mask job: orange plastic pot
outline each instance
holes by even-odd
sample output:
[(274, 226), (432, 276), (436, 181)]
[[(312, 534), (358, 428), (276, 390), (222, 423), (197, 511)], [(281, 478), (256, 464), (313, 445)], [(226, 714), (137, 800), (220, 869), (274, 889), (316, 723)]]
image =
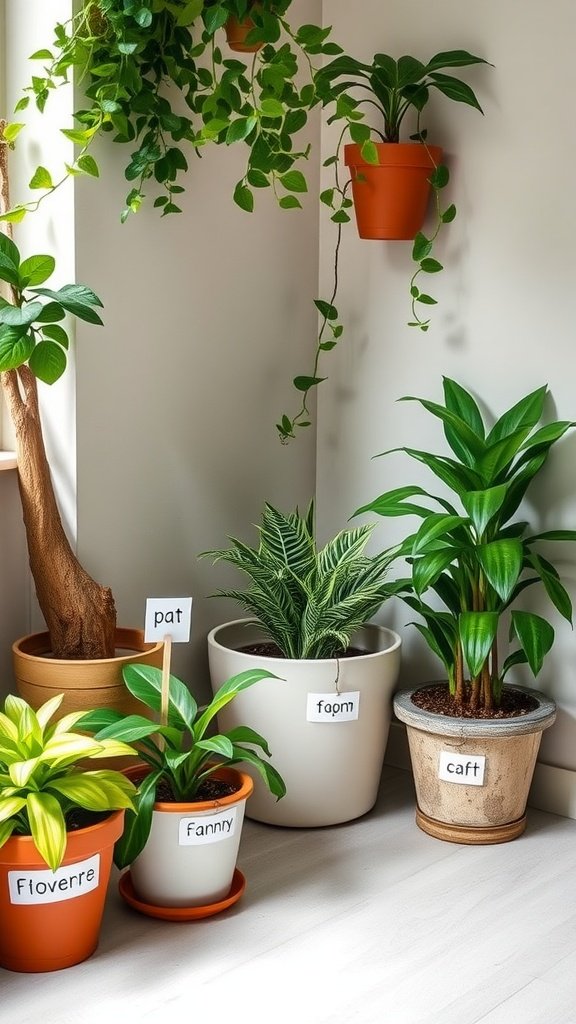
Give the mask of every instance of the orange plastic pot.
[(9, 970), (26, 973), (55, 971), (72, 966), (90, 957), (97, 947), (112, 863), (114, 844), (123, 832), (124, 810), (117, 810), (96, 825), (68, 833), (66, 852), (62, 865), (53, 873), (38, 853), (30, 836), (12, 836), (0, 849), (0, 965)]
[(258, 52), (262, 47), (264, 43), (260, 42), (250, 44), (246, 43), (246, 38), (249, 33), (254, 27), (254, 23), (250, 17), (246, 17), (240, 20), (233, 15), (230, 15), (225, 24), (225, 29), (228, 45), (231, 50), (238, 52)]
[(351, 170), (353, 199), (359, 236), (366, 239), (395, 240), (413, 239), (424, 223), (431, 190), (429, 179), (432, 171), (442, 160), (442, 151), (440, 147), (416, 143), (377, 143), (378, 165), (366, 163), (362, 158), (360, 145), (350, 144), (345, 146), (345, 163)]

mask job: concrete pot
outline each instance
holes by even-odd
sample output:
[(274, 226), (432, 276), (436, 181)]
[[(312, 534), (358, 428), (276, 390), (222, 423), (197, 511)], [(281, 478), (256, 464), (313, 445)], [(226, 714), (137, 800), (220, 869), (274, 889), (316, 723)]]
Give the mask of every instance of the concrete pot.
[(496, 720), (453, 718), (424, 711), (410, 700), (415, 690), (404, 690), (394, 696), (394, 710), (399, 720), (406, 724), (417, 801), (416, 822), (421, 829), (436, 838), (458, 843), (489, 844), (504, 842), (517, 838), (526, 828), (526, 805), (542, 734), (556, 719), (556, 707), (553, 701), (537, 691), (514, 687), (538, 699), (538, 708), (520, 717)]
[(271, 795), (258, 774), (248, 765), (244, 768), (254, 778), (254, 792), (247, 809), (248, 817), (271, 824), (293, 827), (327, 826), (351, 820), (368, 812), (376, 801), (391, 717), (392, 695), (399, 671), (401, 644), (399, 635), (383, 626), (366, 625), (353, 636), (352, 645), (369, 653), (343, 659), (291, 660), (253, 655), (237, 649), (264, 640), (259, 623), (242, 618), (211, 630), (208, 641), (211, 682), (214, 693), (228, 677), (250, 668), (262, 668), (274, 673), (280, 679), (264, 679), (241, 693), (217, 716), (221, 732), (242, 724), (252, 727), (269, 742), (273, 764), (283, 777), (288, 791), (279, 802)]

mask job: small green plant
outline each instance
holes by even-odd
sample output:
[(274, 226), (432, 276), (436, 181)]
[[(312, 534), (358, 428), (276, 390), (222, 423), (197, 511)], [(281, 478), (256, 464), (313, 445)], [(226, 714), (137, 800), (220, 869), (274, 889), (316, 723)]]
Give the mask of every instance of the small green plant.
[(370, 557), (363, 553), (374, 527), (368, 526), (342, 531), (321, 550), (317, 549), (314, 532), (314, 506), (312, 501), (304, 517), (298, 511), (285, 515), (266, 502), (259, 529), (259, 545), (255, 549), (232, 537), (230, 548), (202, 553), (218, 561), (228, 561), (251, 579), (251, 586), (247, 591), (232, 590), (220, 591), (218, 595), (235, 599), (259, 620), (269, 638), (286, 658), (327, 658), (336, 656), (348, 647), (352, 634), (375, 614), (393, 590), (383, 581), (390, 559), (388, 555)]
[[(536, 677), (554, 640), (553, 626), (540, 615), (515, 607), (521, 594), (532, 585), (542, 585), (555, 608), (570, 623), (572, 619), (572, 603), (555, 567), (541, 552), (542, 545), (554, 541), (576, 541), (576, 530), (557, 529), (533, 534), (527, 521), (513, 518), (532, 483), (543, 468), (553, 445), (576, 425), (568, 420), (540, 424), (548, 391), (545, 385), (527, 395), (488, 427), (473, 396), (454, 380), (443, 378), (444, 404), (409, 396), (402, 401), (415, 401), (441, 422), (452, 456), (407, 448), (398, 449), (426, 467), (455, 498), (456, 502), (411, 484), (382, 494), (354, 514), (369, 512), (385, 516), (411, 516), (421, 520), (421, 525), (394, 549), (395, 557), (407, 559), (412, 577), (398, 583), (400, 596), (425, 620), (415, 624), (433, 653), (442, 661), (456, 708), (491, 709), (498, 707), (506, 675), (516, 665), (527, 664)], [(518, 645), (500, 664), (499, 626), (509, 623), (509, 639)]]
[(95, 740), (72, 730), (85, 713), (77, 712), (66, 715), (58, 721), (52, 721), (62, 702), (64, 694), (52, 698), (36, 711), (19, 697), (9, 695), (0, 714), (0, 847), (13, 835), (31, 836), (39, 853), (54, 872), (59, 867), (65, 854), (68, 822), (77, 808), (93, 812), (104, 812), (132, 808), (136, 788), (121, 772), (110, 770), (86, 770), (78, 765), (85, 760), (134, 754), (133, 748), (121, 741), (113, 739)]
[[(223, 684), (206, 707), (200, 708), (183, 682), (171, 675), (169, 681), (167, 724), (158, 724), (143, 716), (122, 714), (110, 709), (98, 710), (87, 714), (81, 721), (82, 727), (94, 733), (97, 741), (112, 740), (138, 743), (139, 758), (149, 767), (149, 772), (139, 786), (136, 811), (127, 814), (124, 834), (116, 845), (114, 859), (118, 867), (124, 867), (133, 862), (144, 847), (150, 833), (153, 809), (159, 784), (167, 783), (176, 802), (193, 802), (203, 782), (215, 774), (221, 766), (246, 762), (254, 766), (264, 780), (271, 793), (279, 799), (285, 794), (285, 784), (276, 769), (253, 748), (259, 748), (267, 757), (271, 756), (266, 740), (248, 726), (240, 726), (221, 734), (208, 735), (208, 730), (217, 714), (242, 690), (265, 678), (273, 677), (271, 673), (260, 670), (250, 670), (232, 677)], [(162, 671), (146, 665), (128, 665), (123, 670), (123, 677), (129, 692), (158, 718), (162, 703)]]
[[(343, 225), (350, 221), (350, 179), (342, 182), (340, 172), (340, 155), (346, 137), (361, 147), (362, 158), (369, 164), (378, 165), (378, 154), (374, 138), (381, 142), (396, 143), (400, 141), (406, 117), (413, 116), (411, 140), (419, 142), (428, 150), (433, 167), (430, 178), (433, 194), (436, 221), (434, 229), (428, 236), (421, 231), (415, 236), (411, 256), (416, 265), (410, 281), (411, 319), (408, 326), (429, 330), (430, 319), (421, 317), (417, 309), (436, 305), (436, 299), (419, 287), (419, 277), (439, 273), (444, 267), (433, 255), (433, 248), (442, 227), (455, 219), (457, 211), (454, 203), (442, 206), (442, 192), (449, 183), (449, 170), (445, 164), (435, 164), (427, 142), (427, 132), (420, 120), (434, 90), (454, 101), (466, 104), (482, 112), (479, 101), (470, 86), (460, 79), (444, 73), (445, 69), (489, 63), (463, 49), (437, 53), (425, 64), (410, 55), (397, 59), (378, 52), (369, 64), (342, 53), (315, 73), (315, 89), (323, 107), (331, 110), (327, 124), (342, 123), (335, 152), (323, 164), (334, 168), (334, 185), (322, 191), (320, 199), (331, 211), (331, 220), (337, 225), (334, 255), (334, 278), (330, 301), (320, 300), (316, 303), (321, 317), (317, 348), (311, 374), (297, 376), (292, 383), (302, 397), (300, 409), (292, 418), (284, 413), (277, 425), (279, 436), (284, 443), (295, 436), (296, 428), (310, 425), (309, 395), (326, 378), (319, 375), (322, 353), (333, 349), (343, 332), (335, 302), (338, 290), (338, 267)], [(367, 120), (365, 107), (377, 114), (376, 122)]]
[[(73, 74), (84, 97), (74, 115), (75, 125), (62, 132), (78, 149), (74, 162), (58, 175), (39, 165), (28, 186), (40, 197), (15, 206), (4, 218), (15, 222), (34, 209), (72, 174), (99, 175), (99, 166), (92, 152), (94, 140), (103, 135), (130, 149), (124, 175), (131, 185), (121, 219), (140, 208), (150, 185), (157, 193), (154, 203), (163, 216), (182, 211), (178, 204), (191, 154), (200, 155), (206, 145), (243, 143), (249, 148), (245, 172), (234, 188), (234, 201), (247, 212), (254, 208), (254, 190), (271, 186), (281, 208), (300, 207), (299, 193), (307, 191), (307, 180), (297, 165), (308, 157), (309, 147), (298, 145), (298, 137), (316, 103), (313, 58), (342, 51), (328, 40), (330, 29), (308, 24), (293, 29), (287, 17), (292, 0), (165, 0), (84, 0), (69, 22), (56, 24), (53, 41), (30, 56), (39, 66), (15, 111), (17, 116), (33, 98), (42, 111), (53, 91), (68, 84)], [(229, 57), (222, 30), (231, 14), (242, 20), (248, 13), (254, 24), (249, 41), (263, 43), (258, 53)], [(5, 128), (5, 139), (13, 145), (24, 123), (15, 121)]]

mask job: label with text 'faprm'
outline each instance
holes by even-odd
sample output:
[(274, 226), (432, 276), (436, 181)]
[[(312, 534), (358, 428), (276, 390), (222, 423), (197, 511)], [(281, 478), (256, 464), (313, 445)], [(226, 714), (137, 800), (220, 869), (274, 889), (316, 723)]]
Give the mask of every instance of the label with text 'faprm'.
[(8, 872), (8, 881), (11, 904), (42, 904), (59, 902), (80, 897), (97, 888), (99, 881), (100, 854), (97, 854), (83, 861), (60, 867), (54, 873), (50, 869), (28, 870), (13, 870)]
[(438, 776), (441, 780), (458, 784), (484, 786), (484, 778), (486, 757), (482, 755), (459, 754), (449, 751), (441, 751), (440, 756)]
[(338, 694), (334, 693), (307, 693), (307, 713), (306, 720), (310, 722), (327, 723), (334, 723), (352, 721), (358, 719), (359, 713), (360, 691), (355, 691)]
[(212, 814), (184, 817), (179, 820), (179, 846), (201, 845), (222, 841), (234, 835), (236, 827), (238, 807), (232, 806)]

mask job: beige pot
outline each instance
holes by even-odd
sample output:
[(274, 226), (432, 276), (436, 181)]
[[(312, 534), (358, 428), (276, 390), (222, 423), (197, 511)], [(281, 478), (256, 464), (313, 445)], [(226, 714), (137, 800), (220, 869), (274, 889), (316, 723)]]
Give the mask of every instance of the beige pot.
[[(122, 669), (125, 664), (142, 663), (162, 668), (163, 643), (144, 643), (144, 631), (131, 628), (117, 628), (115, 645), (118, 656), (108, 659), (82, 660), (64, 660), (51, 658), (49, 632), (30, 634), (13, 643), (13, 667), (18, 693), (35, 710), (55, 695), (64, 693), (64, 698), (58, 716), (79, 710), (86, 711), (97, 708), (114, 709), (126, 714), (147, 714), (144, 706), (133, 698), (123, 682)], [(109, 766), (120, 770), (135, 759), (113, 758)], [(99, 766), (106, 767), (108, 762), (101, 761)]]
[(453, 842), (479, 845), (505, 842), (517, 838), (526, 828), (526, 805), (542, 734), (556, 719), (555, 703), (536, 690), (526, 690), (539, 701), (537, 709), (520, 717), (497, 720), (454, 718), (428, 712), (416, 706), (411, 699), (412, 689), (395, 694), (394, 710), (398, 718), (406, 724), (417, 801), (416, 822), (421, 829), (433, 837)]

